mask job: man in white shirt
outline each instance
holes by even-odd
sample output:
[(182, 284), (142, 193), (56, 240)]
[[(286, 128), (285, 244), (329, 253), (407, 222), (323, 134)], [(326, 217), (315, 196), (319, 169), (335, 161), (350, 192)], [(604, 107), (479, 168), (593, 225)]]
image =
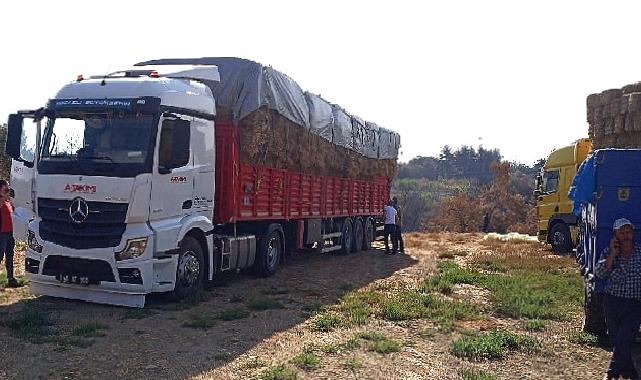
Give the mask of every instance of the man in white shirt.
[[(387, 254), (397, 254), (397, 248), (398, 242), (396, 234), (396, 221), (397, 211), (393, 206), (393, 202), (390, 200), (384, 208), (384, 230), (385, 252)], [(389, 248), (389, 239), (390, 235), (392, 242), (392, 252), (390, 253)]]

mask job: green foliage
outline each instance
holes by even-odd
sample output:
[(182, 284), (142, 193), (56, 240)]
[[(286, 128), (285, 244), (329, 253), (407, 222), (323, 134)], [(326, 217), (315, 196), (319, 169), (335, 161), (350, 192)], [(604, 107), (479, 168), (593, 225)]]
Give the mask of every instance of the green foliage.
[(581, 331), (572, 331), (568, 336), (568, 341), (573, 343), (590, 346), (594, 346), (598, 345), (599, 341), (598, 337), (592, 334)]
[(268, 298), (259, 298), (253, 300), (249, 302), (247, 306), (250, 310), (257, 311), (262, 311), (272, 309), (281, 309), (284, 307), (281, 303), (276, 300)]
[(544, 331), (547, 326), (547, 322), (543, 320), (537, 319), (529, 319), (523, 322), (523, 326), (526, 330), (534, 332), (535, 331)]
[(297, 379), (297, 374), (295, 370), (284, 365), (284, 364), (281, 364), (270, 367), (263, 371), (260, 375), (260, 380), (293, 380)]
[(372, 342), (368, 347), (369, 351), (373, 351), (382, 354), (387, 354), (400, 351), (401, 346), (398, 342), (392, 339), (386, 338), (385, 339)]
[(320, 358), (311, 352), (304, 352), (292, 358), (291, 362), (299, 368), (305, 370), (314, 370), (320, 367)]
[(0, 324), (6, 327), (10, 330), (11, 334), (17, 337), (28, 341), (32, 343), (41, 343), (50, 342), (55, 339), (55, 332), (51, 327), (52, 323), (50, 319), (49, 311), (44, 308), (32, 303), (27, 303), (22, 310), (10, 315), (8, 319), (0, 321)]
[(246, 309), (242, 308), (231, 308), (233, 309), (228, 309), (223, 311), (218, 314), (218, 319), (220, 319), (224, 321), (229, 321), (246, 318), (249, 317), (250, 313)]
[(463, 336), (459, 338), (452, 343), (451, 350), (452, 354), (458, 357), (478, 360), (479, 359), (500, 359), (504, 357), (508, 351), (514, 351), (518, 350), (529, 353), (537, 353), (542, 351), (542, 346), (539, 341), (529, 336), (516, 334), (506, 331), (496, 330), (485, 334), (477, 336)]
[(496, 380), (496, 377), (491, 373), (483, 370), (470, 368), (464, 368), (459, 371), (459, 375), (461, 380)]
[(202, 329), (207, 329), (213, 327), (217, 322), (217, 318), (209, 315), (204, 315), (192, 315), (190, 321), (183, 323), (183, 327), (195, 328)]
[(350, 357), (343, 362), (342, 365), (343, 368), (348, 369), (353, 371), (362, 367), (363, 366), (362, 362), (355, 357)]
[(311, 327), (312, 331), (321, 332), (329, 332), (343, 324), (343, 320), (340, 315), (333, 312), (326, 312), (316, 316)]

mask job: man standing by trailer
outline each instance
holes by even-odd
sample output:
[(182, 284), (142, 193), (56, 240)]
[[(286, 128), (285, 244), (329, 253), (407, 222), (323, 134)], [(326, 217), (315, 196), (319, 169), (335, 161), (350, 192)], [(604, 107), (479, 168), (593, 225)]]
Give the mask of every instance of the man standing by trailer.
[(399, 206), (397, 197), (393, 197), (393, 205), (395, 209), (397, 212), (395, 229), (395, 233), (397, 240), (400, 253), (403, 254), (405, 253), (404, 248), (404, 244), (402, 234), (402, 214)]
[[(397, 254), (397, 247), (398, 243), (396, 233), (396, 222), (397, 212), (393, 205), (393, 201), (390, 200), (384, 208), (384, 231), (385, 253), (387, 254)], [(390, 253), (389, 248), (389, 240), (390, 236), (392, 241), (392, 252)]]
[(634, 243), (634, 231), (632, 223), (627, 219), (622, 218), (616, 220), (613, 226), (614, 236), (611, 240), (609, 247), (605, 248), (595, 268), (595, 276), (606, 279), (606, 285), (603, 306), (608, 333), (613, 349), (612, 358), (604, 379), (616, 379), (621, 377), (628, 379), (639, 379), (631, 357), (632, 345), (641, 322), (641, 245)]

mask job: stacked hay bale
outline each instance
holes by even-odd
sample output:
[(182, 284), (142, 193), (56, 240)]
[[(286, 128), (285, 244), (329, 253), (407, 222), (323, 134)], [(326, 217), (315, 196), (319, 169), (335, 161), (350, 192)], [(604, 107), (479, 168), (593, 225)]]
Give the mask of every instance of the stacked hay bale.
[(587, 120), (589, 124), (589, 135), (593, 142), (594, 149), (609, 148), (641, 148), (641, 82), (625, 86), (621, 89), (611, 89), (596, 94), (592, 94), (587, 97)]
[(349, 114), (341, 108), (324, 100), (319, 96), (305, 92), (289, 77), (271, 68), (252, 61), (236, 58), (199, 58), (195, 59), (165, 59), (145, 62), (137, 65), (191, 64), (217, 65), (220, 73), (220, 82), (205, 83), (211, 89), (217, 103), (216, 122), (230, 122), (239, 127), (240, 162), (255, 166), (270, 167), (300, 172), (307, 174), (366, 179), (382, 176), (391, 178), (396, 174), (398, 150), (400, 146), (400, 138), (398, 134)]

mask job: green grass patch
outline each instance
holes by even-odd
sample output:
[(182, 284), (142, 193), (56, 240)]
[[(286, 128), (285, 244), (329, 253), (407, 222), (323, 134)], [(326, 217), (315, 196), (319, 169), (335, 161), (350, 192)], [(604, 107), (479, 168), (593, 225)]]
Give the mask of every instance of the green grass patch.
[(346, 369), (348, 369), (354, 371), (357, 369), (362, 368), (363, 366), (362, 362), (355, 357), (350, 357), (341, 363), (341, 366)]
[(582, 279), (573, 268), (570, 260), (562, 260), (555, 258), (548, 258), (542, 255), (484, 255), (471, 264), (485, 270), (490, 270), (498, 273), (482, 273), (472, 268), (462, 268), (452, 261), (439, 262), (440, 273), (425, 280), (422, 288), (426, 291), (433, 291), (450, 294), (455, 284), (472, 284), (489, 290), (496, 313), (513, 318), (565, 320), (582, 304)]
[[(27, 285), (29, 282), (26, 276), (16, 276), (16, 279), (20, 287)], [(8, 282), (8, 280), (5, 272), (1, 273), (0, 274), (0, 285), (6, 286)]]
[(387, 354), (400, 351), (401, 346), (398, 342), (392, 339), (386, 338), (386, 339), (375, 341), (371, 343), (368, 348), (370, 352), (372, 351), (383, 354)]
[(529, 319), (523, 322), (523, 327), (525, 330), (533, 332), (538, 331), (544, 331), (547, 326), (548, 322), (544, 320), (538, 319)]
[(595, 346), (599, 344), (599, 338), (592, 334), (581, 331), (574, 331), (568, 334), (568, 341), (572, 343), (590, 346)]
[(314, 320), (311, 327), (312, 331), (319, 332), (327, 332), (331, 331), (336, 328), (341, 326), (343, 324), (343, 320), (340, 315), (330, 311), (323, 313), (317, 315)]
[(484, 370), (471, 368), (463, 368), (458, 373), (461, 380), (496, 380), (495, 375), (491, 373)]
[(219, 351), (214, 354), (214, 359), (220, 361), (227, 361), (231, 359), (232, 358), (232, 354), (228, 352), (224, 351)]
[(282, 304), (276, 300), (268, 298), (259, 298), (251, 301), (246, 305), (250, 310), (257, 311), (261, 311), (273, 309), (281, 309), (285, 307)]
[(477, 336), (463, 336), (459, 338), (452, 343), (451, 350), (452, 354), (458, 357), (476, 360), (485, 359), (501, 359), (510, 351), (521, 351), (529, 353), (538, 353), (542, 351), (542, 346), (539, 341), (526, 335), (520, 335), (505, 331), (496, 330)]
[(203, 302), (208, 301), (212, 296), (212, 292), (205, 290), (201, 290), (196, 293), (179, 301), (173, 301), (169, 303), (155, 305), (154, 308), (169, 311), (181, 311), (190, 309), (198, 305)]
[(75, 327), (70, 334), (73, 336), (86, 338), (97, 337), (103, 337), (107, 335), (102, 331), (109, 328), (108, 326), (97, 322), (90, 322)]
[(22, 310), (10, 315), (5, 319), (0, 322), (0, 324), (8, 328), (13, 336), (23, 339), (35, 344), (50, 342), (54, 341), (56, 333), (51, 326), (53, 325), (48, 310), (38, 305), (31, 303), (26, 303)]
[(320, 358), (313, 353), (314, 352), (306, 351), (292, 358), (291, 362), (299, 368), (305, 370), (314, 370), (319, 368), (321, 362)]
[(321, 351), (326, 354), (337, 354), (340, 350), (340, 346), (336, 344), (330, 343), (328, 344), (322, 345), (320, 348)]
[(217, 318), (210, 315), (205, 315), (201, 314), (199, 315), (191, 315), (189, 321), (185, 322), (182, 326), (184, 327), (202, 329), (207, 329), (215, 326), (217, 322)]
[(362, 332), (358, 334), (357, 335), (358, 338), (366, 340), (375, 342), (378, 341), (386, 340), (387, 338), (385, 335), (379, 332), (373, 331), (365, 331), (367, 332)]
[(347, 325), (362, 325), (366, 323), (370, 315), (375, 314), (377, 307), (384, 298), (384, 294), (373, 290), (365, 290), (359, 291), (357, 290), (346, 293), (342, 298), (338, 308), (344, 317), (345, 323)]
[(151, 310), (146, 308), (127, 308), (123, 313), (121, 319), (125, 320), (130, 319), (143, 319), (151, 316), (155, 313)]
[(320, 303), (311, 303), (313, 304), (308, 304), (303, 306), (303, 311), (308, 312), (306, 313), (314, 314), (319, 312), (323, 310), (325, 306), (324, 304)]
[(278, 365), (272, 366), (268, 368), (261, 373), (259, 378), (262, 380), (293, 380), (297, 379), (297, 372), (293, 369), (284, 365), (283, 363)]
[(249, 311), (244, 308), (231, 308), (220, 312), (217, 317), (219, 319), (225, 321), (229, 321), (247, 318), (250, 314)]
[(342, 345), (342, 346), (345, 350), (350, 351), (360, 348), (361, 345), (359, 340), (358, 337), (352, 337), (345, 341)]

